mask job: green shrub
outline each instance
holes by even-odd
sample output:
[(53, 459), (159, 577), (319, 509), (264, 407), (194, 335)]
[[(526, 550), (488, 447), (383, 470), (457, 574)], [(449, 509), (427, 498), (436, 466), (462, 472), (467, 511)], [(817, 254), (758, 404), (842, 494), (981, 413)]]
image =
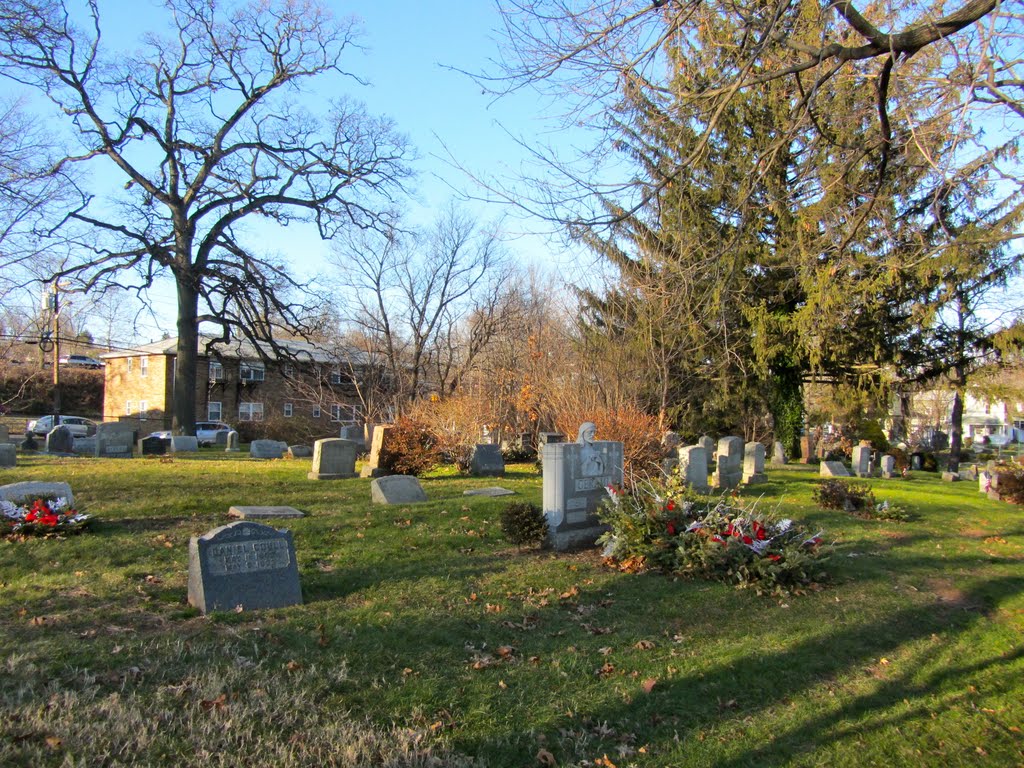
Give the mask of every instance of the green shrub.
[(515, 502), (506, 506), (501, 516), (501, 527), (504, 535), (510, 542), (519, 546), (534, 545), (542, 543), (548, 534), (548, 524), (542, 511), (538, 506), (525, 502)]
[(400, 417), (389, 431), (386, 441), (379, 454), (378, 467), (386, 472), (394, 474), (418, 476), (428, 471), (441, 462), (441, 454), (438, 439), (428, 427), (420, 422)]
[(856, 433), (856, 440), (867, 440), (871, 442), (871, 447), (878, 451), (887, 452), (889, 447), (889, 442), (880, 423), (876, 420), (864, 420), (859, 426)]

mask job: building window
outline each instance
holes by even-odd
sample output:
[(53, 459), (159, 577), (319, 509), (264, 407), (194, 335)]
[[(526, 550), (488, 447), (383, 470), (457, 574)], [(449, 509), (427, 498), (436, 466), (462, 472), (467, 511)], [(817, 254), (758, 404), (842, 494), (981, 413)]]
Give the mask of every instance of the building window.
[(283, 413), (284, 417), (289, 418), (293, 417), (293, 403), (287, 402), (283, 404)]
[(148, 376), (148, 357), (140, 357), (140, 364), (139, 368), (140, 372), (140, 376), (144, 377)]
[(259, 402), (241, 402), (239, 405), (239, 421), (263, 421), (263, 403)]
[(207, 420), (212, 421), (216, 421), (218, 422), (222, 420), (222, 412), (223, 414), (222, 402), (218, 401), (210, 401), (208, 404), (208, 409)]
[(321, 409), (318, 405), (314, 405), (312, 409), (312, 418), (321, 418)]
[(140, 417), (145, 418), (148, 414), (148, 402), (144, 400), (139, 402), (139, 413)]
[(209, 364), (209, 381), (224, 381), (224, 372), (222, 362), (211, 360)]
[(357, 423), (359, 412), (359, 406), (335, 403), (331, 405), (331, 421), (338, 422), (351, 425)]
[(134, 405), (132, 400), (127, 400), (125, 408), (125, 414), (129, 416), (133, 414), (134, 410)]
[(129, 374), (133, 371), (133, 358), (129, 357), (126, 360), (126, 369)]
[(294, 375), (294, 366), (290, 363), (286, 363), (283, 368), (284, 375), (290, 377)]
[(329, 376), (329, 383), (332, 385), (340, 385), (342, 382), (342, 375), (339, 369), (331, 369)]
[(240, 379), (244, 382), (259, 382), (264, 381), (265, 375), (265, 370), (263, 362), (242, 362), (240, 366)]

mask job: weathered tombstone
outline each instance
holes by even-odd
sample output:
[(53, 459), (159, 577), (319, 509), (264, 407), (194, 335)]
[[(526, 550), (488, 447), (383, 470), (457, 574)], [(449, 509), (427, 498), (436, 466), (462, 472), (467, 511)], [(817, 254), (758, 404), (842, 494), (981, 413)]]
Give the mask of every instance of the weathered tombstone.
[(227, 431), (225, 446), (225, 452), (240, 452), (239, 441), (239, 433), (234, 430)]
[(701, 445), (681, 447), (677, 451), (678, 458), (679, 476), (687, 486), (700, 493), (705, 494), (709, 492), (706, 451)]
[(958, 470), (961, 480), (968, 481), (973, 481), (977, 479), (978, 470), (976, 465), (964, 468), (963, 466)]
[(869, 446), (857, 445), (852, 448), (852, 469), (854, 474), (858, 477), (870, 477), (870, 468), (869, 466), (871, 454), (871, 449)]
[(135, 432), (132, 426), (126, 423), (118, 422), (105, 422), (97, 425), (96, 434), (96, 445), (94, 455), (101, 458), (132, 458), (135, 439)]
[(58, 454), (69, 454), (73, 453), (74, 445), (74, 439), (73, 435), (68, 427), (61, 425), (56, 427), (47, 434), (46, 439), (46, 445), (45, 449), (47, 453)]
[(169, 443), (162, 438), (154, 435), (151, 435), (140, 439), (137, 443), (138, 449), (141, 456), (154, 455), (162, 455), (166, 454)]
[(249, 454), (251, 458), (262, 459), (281, 459), (284, 455), (285, 446), (280, 441), (265, 439), (253, 440), (250, 446), (250, 450)]
[(502, 454), (499, 446), (492, 444), (477, 444), (474, 449), (471, 457), (470, 474), (477, 477), (490, 476), (499, 477), (503, 475), (505, 470)]
[(27, 451), (37, 451), (39, 446), (34, 433), (30, 431), (26, 431), (24, 439), (21, 445), (22, 450)]
[(941, 479), (945, 482), (955, 482), (960, 481), (960, 475), (956, 472), (952, 472), (946, 471), (941, 474)]
[(550, 444), (565, 442), (565, 435), (557, 432), (540, 432), (538, 435), (538, 453), (542, 452), (544, 446)]
[(765, 472), (765, 459), (766, 449), (762, 443), (754, 441), (745, 444), (744, 451), (742, 482), (749, 485), (767, 482), (767, 476)]
[(38, 499), (47, 499), (64, 498), (68, 500), (69, 505), (74, 506), (74, 497), (70, 486), (65, 482), (26, 481), (0, 486), (0, 500), (5, 500), (20, 504), (34, 501)]
[(330, 480), (356, 477), (355, 469), (356, 457), (359, 447), (358, 442), (339, 438), (328, 438), (314, 441), (313, 451), (312, 470), (306, 475), (309, 480)]
[(838, 461), (822, 461), (819, 466), (819, 475), (822, 477), (850, 477), (852, 476), (843, 463)]
[(773, 447), (772, 466), (781, 466), (787, 463), (785, 448), (781, 441), (775, 441)]
[(542, 450), (543, 474), (543, 507), (549, 528), (548, 541), (554, 550), (562, 551), (579, 546), (592, 546), (605, 529), (596, 516), (597, 504), (607, 496), (607, 486), (620, 486), (623, 481), (624, 451), (623, 443), (615, 441), (594, 441), (596, 429), (593, 423), (585, 422), (579, 429), (577, 441), (573, 443), (547, 443)]
[(744, 444), (742, 438), (734, 436), (720, 438), (718, 444), (716, 458), (717, 465), (713, 480), (713, 486), (721, 490), (732, 490), (739, 486), (742, 479), (743, 467)]
[(993, 474), (987, 470), (983, 470), (978, 473), (979, 492), (987, 494), (990, 490), (993, 477)]
[(707, 466), (707, 470), (709, 474), (713, 472), (715, 468), (715, 452), (716, 444), (714, 439), (707, 435), (703, 435), (698, 438), (697, 445), (704, 449)]
[(302, 598), (292, 532), (246, 521), (238, 521), (214, 529), (199, 537), (192, 537), (189, 546), (188, 602), (203, 613), (215, 610), (278, 608), (302, 603)]
[(890, 479), (895, 477), (895, 457), (891, 455), (883, 455), (880, 460), (882, 477)]
[(197, 452), (199, 448), (197, 437), (193, 435), (172, 435), (170, 439), (169, 451), (172, 453), (184, 453)]
[(813, 435), (805, 433), (800, 438), (800, 454), (799, 462), (805, 464), (809, 463), (814, 454), (815, 446), (815, 441)]
[(313, 447), (306, 445), (296, 444), (288, 447), (288, 452), (292, 458), (310, 458), (313, 453)]
[(9, 428), (5, 425), (0, 424), (0, 443), (8, 443), (10, 440), (9, 432)]
[(994, 470), (990, 472), (991, 476), (989, 481), (987, 493), (988, 498), (994, 500), (1001, 500), (1001, 493), (999, 489), (999, 473)]
[(366, 451), (366, 443), (364, 426), (358, 426), (350, 425), (341, 427), (339, 435), (340, 438), (356, 443), (359, 451)]
[(412, 476), (398, 475), (393, 475), (375, 478), (371, 483), (371, 501), (376, 504), (404, 504), (426, 502), (428, 499), (417, 478)]
[(1, 442), (0, 445), (0, 468), (8, 468), (17, 466), (16, 453), (16, 446), (12, 443)]
[(217, 430), (214, 434), (214, 438), (213, 445), (219, 447), (226, 447), (228, 443), (228, 435), (233, 430)]
[(484, 488), (465, 490), (463, 493), (464, 496), (500, 497), (510, 495), (516, 495), (516, 492), (511, 490), (499, 487), (489, 487)]
[(910, 455), (910, 469), (918, 471), (923, 470), (924, 464), (924, 455), (918, 451)]
[(228, 517), (246, 520), (254, 520), (278, 518), (302, 518), (306, 514), (290, 506), (250, 506), (237, 505), (229, 507)]
[(384, 470), (380, 469), (380, 453), (387, 446), (388, 434), (393, 428), (389, 425), (376, 425), (373, 429), (370, 453), (369, 457), (361, 472), (361, 477), (378, 477), (384, 474)]
[(73, 449), (76, 454), (84, 456), (95, 456), (97, 451), (98, 444), (98, 440), (96, 436), (87, 436), (83, 437), (75, 436), (73, 439)]
[(681, 442), (681, 438), (679, 434), (671, 430), (665, 432), (662, 437), (660, 445), (662, 458), (660, 462), (660, 466), (663, 476), (669, 477), (679, 464), (678, 453)]

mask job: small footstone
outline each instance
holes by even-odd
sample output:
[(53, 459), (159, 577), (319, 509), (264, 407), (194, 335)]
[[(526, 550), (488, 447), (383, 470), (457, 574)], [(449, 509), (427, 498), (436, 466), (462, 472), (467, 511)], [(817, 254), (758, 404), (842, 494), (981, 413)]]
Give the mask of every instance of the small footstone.
[(512, 495), (516, 495), (517, 492), (499, 487), (489, 487), (487, 488), (471, 489), (463, 492), (463, 496), (474, 496), (497, 497)]
[(228, 512), (228, 516), (234, 518), (252, 520), (275, 518), (300, 518), (306, 515), (304, 513), (292, 507), (284, 506), (232, 506)]
[(392, 475), (375, 479), (371, 483), (371, 501), (376, 504), (401, 504), (425, 502), (428, 500), (417, 478), (412, 476)]

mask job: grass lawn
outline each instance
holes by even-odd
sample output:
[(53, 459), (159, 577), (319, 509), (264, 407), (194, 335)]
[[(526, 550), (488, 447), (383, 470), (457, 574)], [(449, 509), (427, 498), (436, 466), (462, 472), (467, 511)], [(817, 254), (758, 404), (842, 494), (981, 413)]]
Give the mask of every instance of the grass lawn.
[[(746, 490), (835, 541), (831, 585), (821, 591), (779, 600), (718, 584), (610, 571), (593, 552), (564, 555), (515, 549), (502, 539), (498, 517), (507, 500), (462, 496), (463, 489), (496, 484), (440, 472), (422, 481), (431, 502), (402, 508), (371, 506), (368, 480), (307, 481), (308, 460), (258, 461), (208, 450), (188, 458), (112, 460), (23, 457), (0, 480), (67, 480), (81, 509), (100, 518), (91, 532), (62, 540), (0, 541), (0, 766), (250, 766), (446, 765), (509, 766), (1024, 765), (1024, 516), (1019, 508), (982, 497), (975, 483), (942, 484), (935, 475), (873, 482), (877, 498), (902, 503), (917, 515), (911, 522), (877, 522), (819, 509), (811, 502), (817, 468), (770, 470), (771, 483)], [(186, 603), (189, 538), (224, 523), (231, 504), (291, 505), (309, 513), (305, 519), (274, 521), (294, 532), (305, 604), (286, 609), (201, 616)], [(530, 465), (513, 465), (501, 484), (539, 503), (541, 479)]]

